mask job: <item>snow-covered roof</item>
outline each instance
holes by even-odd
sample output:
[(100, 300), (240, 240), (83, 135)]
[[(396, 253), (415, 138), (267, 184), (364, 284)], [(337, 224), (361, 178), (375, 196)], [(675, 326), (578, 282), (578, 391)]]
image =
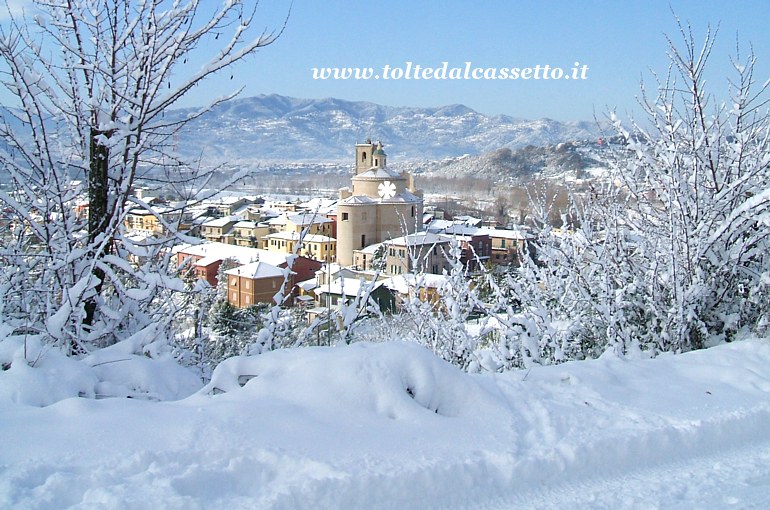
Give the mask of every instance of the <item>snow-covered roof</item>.
[(386, 287), (401, 294), (408, 294), (409, 290), (414, 288), (419, 285), (420, 288), (439, 288), (447, 282), (447, 276), (434, 274), (425, 273), (418, 276), (417, 278), (414, 274), (396, 275), (384, 280), (383, 283)]
[(345, 204), (370, 204), (377, 203), (377, 200), (367, 196), (361, 195), (353, 195), (342, 200), (338, 203)]
[(383, 167), (372, 167), (372, 168), (353, 177), (354, 180), (359, 178), (370, 179), (404, 179), (399, 173), (395, 172)]
[(220, 196), (220, 197), (209, 199), (204, 201), (204, 204), (211, 205), (231, 205), (236, 204), (240, 202), (249, 200), (245, 197), (239, 196)]
[(377, 282), (368, 281), (362, 278), (348, 278), (340, 277), (334, 279), (330, 285), (320, 285), (313, 290), (317, 295), (326, 294), (342, 295), (344, 289), (344, 295), (353, 297), (357, 295), (366, 288), (371, 292), (384, 284), (384, 281), (375, 281)]
[(518, 230), (497, 229), (491, 228), (481, 228), (478, 232), (489, 235), (490, 238), (501, 238), (515, 240), (525, 240), (528, 238), (525, 232)]
[(137, 215), (164, 214), (171, 212), (177, 212), (181, 213), (181, 210), (177, 208), (171, 207), (167, 205), (151, 205), (147, 208), (142, 206), (138, 206), (134, 207), (129, 210), (129, 214)]
[(256, 222), (248, 220), (243, 220), (238, 222), (232, 227), (237, 228), (255, 228), (258, 226)]
[(268, 225), (275, 226), (285, 226), (287, 222), (287, 216), (282, 214), (268, 219), (264, 222), (268, 224)]
[(227, 216), (208, 221), (202, 224), (203, 226), (210, 227), (223, 227), (233, 223), (237, 223), (237, 222), (242, 220), (242, 218), (238, 216)]
[(211, 256), (213, 257), (205, 257), (198, 260), (194, 263), (195, 266), (204, 267), (206, 267), (217, 262), (219, 262), (223, 259), (216, 257)]
[(301, 213), (299, 214), (295, 214), (287, 215), (286, 219), (290, 221), (296, 225), (303, 226), (307, 225), (322, 224), (331, 223), (334, 221), (322, 215), (313, 213)]
[(468, 215), (459, 215), (454, 217), (454, 223), (463, 223), (469, 226), (481, 226), (483, 222), (482, 219), (473, 217)]
[(283, 269), (262, 261), (258, 261), (225, 271), (225, 274), (241, 276), (253, 279), (283, 277), (284, 275)]
[(249, 213), (254, 213), (259, 214), (259, 206), (252, 204), (244, 204), (235, 209), (233, 212), (234, 215), (243, 216)]
[(242, 264), (248, 264), (259, 260), (278, 266), (284, 264), (289, 254), (248, 247), (215, 242), (206, 242), (195, 245), (188, 244), (176, 246), (172, 249), (172, 253), (182, 253), (189, 256), (193, 256), (218, 260), (233, 259)]
[(448, 236), (431, 232), (418, 232), (404, 236), (403, 236), (386, 241), (382, 244), (398, 246), (417, 246), (439, 244), (444, 244), (449, 242), (451, 238)]
[(311, 278), (311, 279), (301, 282), (297, 283), (297, 286), (306, 292), (310, 292), (318, 286), (318, 283), (316, 278)]
[(314, 212), (323, 215), (334, 212), (336, 209), (337, 200), (317, 197), (302, 203), (299, 206), (309, 212)]
[(388, 198), (382, 198), (381, 201), (391, 203), (395, 202), (408, 203), (419, 203), (422, 199), (412, 193), (408, 190), (405, 190), (392, 197)]
[(375, 243), (358, 250), (353, 251), (358, 252), (366, 254), (375, 254), (378, 249), (384, 244), (382, 243)]
[(319, 234), (306, 234), (303, 236), (299, 232), (294, 231), (292, 232), (278, 232), (264, 236), (265, 239), (277, 239), (294, 241), (298, 241), (302, 236), (302, 242), (336, 242), (336, 239), (331, 237)]

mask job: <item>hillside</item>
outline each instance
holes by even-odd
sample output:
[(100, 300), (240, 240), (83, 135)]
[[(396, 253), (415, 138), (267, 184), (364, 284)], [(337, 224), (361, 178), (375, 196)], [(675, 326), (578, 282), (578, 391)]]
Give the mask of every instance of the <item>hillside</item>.
[(427, 162), (418, 166), (417, 171), (427, 177), (461, 178), (470, 177), (489, 179), (498, 182), (514, 183), (530, 178), (534, 175), (549, 177), (565, 175), (579, 179), (589, 177), (598, 170), (605, 167), (602, 157), (603, 147), (594, 142), (584, 141), (574, 141), (542, 146), (529, 145), (519, 149), (502, 148), (477, 155), (465, 155), (434, 162)]

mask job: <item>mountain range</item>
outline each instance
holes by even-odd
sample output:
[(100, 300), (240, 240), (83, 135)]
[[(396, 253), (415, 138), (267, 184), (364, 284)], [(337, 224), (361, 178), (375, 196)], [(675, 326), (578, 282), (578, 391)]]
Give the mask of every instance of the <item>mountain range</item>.
[[(346, 162), (352, 158), (354, 143), (370, 139), (383, 141), (391, 161), (428, 160), (479, 154), (500, 149), (517, 149), (530, 145), (541, 146), (572, 140), (595, 140), (599, 130), (594, 122), (561, 122), (549, 119), (525, 120), (503, 115), (488, 116), (461, 105), (422, 108), (386, 106), (368, 102), (333, 99), (302, 99), (272, 94), (235, 99), (216, 107), (188, 124), (177, 138), (178, 149), (184, 153), (201, 155), (206, 163), (225, 163), (242, 165), (289, 162)], [(180, 109), (170, 113), (179, 117), (189, 115), (195, 109)]]

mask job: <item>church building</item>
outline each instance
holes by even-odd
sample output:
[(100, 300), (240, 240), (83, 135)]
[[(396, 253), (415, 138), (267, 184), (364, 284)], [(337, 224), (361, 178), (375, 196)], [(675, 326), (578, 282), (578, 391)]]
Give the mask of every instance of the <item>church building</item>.
[(407, 172), (398, 173), (387, 168), (387, 158), (381, 142), (374, 144), (371, 140), (356, 144), (356, 165), (351, 187), (341, 188), (337, 208), (337, 262), (342, 266), (353, 265), (353, 252), (374, 244), (393, 239), (422, 230), (423, 200), (422, 191), (415, 189), (412, 176)]

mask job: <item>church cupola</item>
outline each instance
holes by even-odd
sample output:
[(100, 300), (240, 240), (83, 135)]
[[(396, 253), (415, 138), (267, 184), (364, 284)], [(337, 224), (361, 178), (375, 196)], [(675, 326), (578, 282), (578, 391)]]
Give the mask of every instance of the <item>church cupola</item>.
[(386, 160), (387, 156), (383, 149), (383, 145), (382, 145), (381, 141), (378, 141), (376, 148), (373, 152), (372, 157), (373, 158), (372, 167), (381, 168), (386, 167)]

